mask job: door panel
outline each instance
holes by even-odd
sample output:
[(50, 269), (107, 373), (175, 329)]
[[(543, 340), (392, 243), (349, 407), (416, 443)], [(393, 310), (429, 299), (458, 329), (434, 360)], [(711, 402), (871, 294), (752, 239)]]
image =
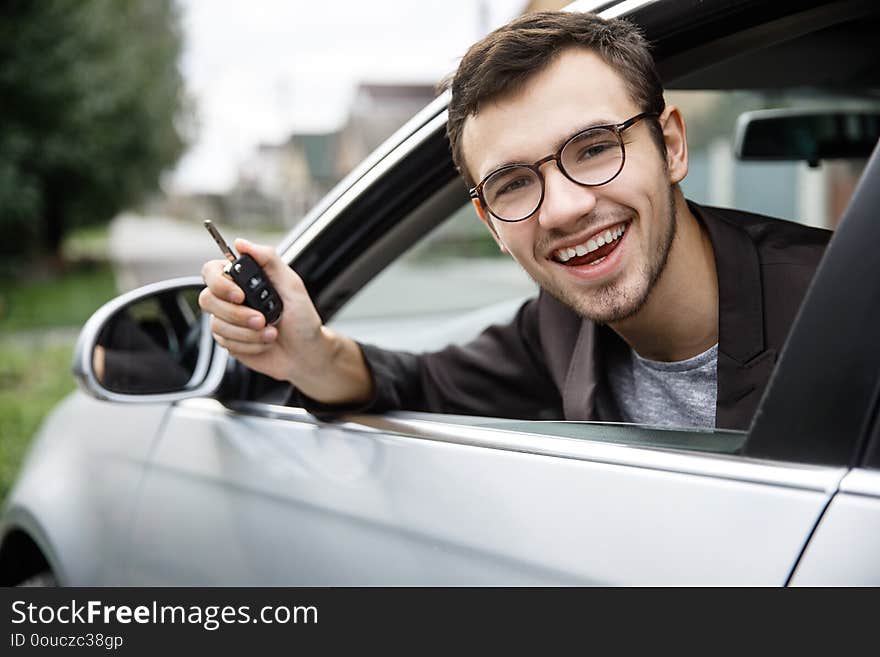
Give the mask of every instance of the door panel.
[[(159, 446), (143, 492), (133, 540), (138, 548), (130, 579), (137, 585), (251, 585), (652, 584), (784, 584), (833, 487), (800, 487), (693, 474), (702, 465), (717, 472), (726, 457), (682, 456), (694, 460), (689, 473), (626, 465), (627, 454), (644, 457), (646, 450), (604, 445), (603, 450), (618, 450), (615, 464), (395, 435), (356, 424), (325, 425), (315, 422), (303, 411), (288, 409), (275, 418), (233, 413), (209, 400), (178, 404)], [(538, 438), (545, 441), (582, 442), (556, 438)]]
[(792, 579), (792, 586), (880, 586), (880, 471), (864, 470), (854, 470), (841, 481), (841, 492), (835, 496), (821, 520), (805, 551)]

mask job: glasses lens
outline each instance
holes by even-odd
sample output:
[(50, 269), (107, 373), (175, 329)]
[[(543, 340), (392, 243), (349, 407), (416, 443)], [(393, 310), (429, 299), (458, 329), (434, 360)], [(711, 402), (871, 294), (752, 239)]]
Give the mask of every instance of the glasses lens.
[(592, 129), (579, 134), (566, 144), (561, 154), (561, 163), (566, 173), (575, 180), (583, 184), (598, 185), (607, 182), (616, 176), (623, 164), (623, 147), (615, 131), (607, 129)]
[(491, 213), (502, 220), (515, 221), (528, 217), (536, 210), (541, 201), (542, 191), (541, 181), (534, 171), (526, 167), (515, 166), (507, 169), (502, 169), (491, 176), (485, 181), (482, 192), (485, 201)]

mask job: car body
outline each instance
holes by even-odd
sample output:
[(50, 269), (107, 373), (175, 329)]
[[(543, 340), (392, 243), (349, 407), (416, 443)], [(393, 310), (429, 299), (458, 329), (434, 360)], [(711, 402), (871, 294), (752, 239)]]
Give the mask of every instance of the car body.
[[(46, 571), (62, 585), (764, 585), (880, 585), (880, 353), (873, 340), (880, 317), (880, 283), (872, 257), (880, 236), (880, 161), (875, 151), (818, 272), (749, 431), (675, 429), (591, 422), (532, 421), (410, 412), (350, 416), (324, 423), (301, 408), (286, 406), (287, 387), (243, 368), (209, 340), (205, 320), (189, 312), (202, 280), (195, 277), (159, 283), (128, 293), (101, 309), (82, 329), (74, 367), (83, 388), (64, 400), (43, 424), (4, 510), (0, 527), (0, 576), (9, 585)], [(404, 126), (343, 181), (277, 247), (303, 278), (323, 318), (360, 339), (404, 349), (429, 349), (471, 337), (485, 325), (510, 317), (524, 288), (511, 284), (497, 304), (480, 298), (469, 313), (451, 306), (432, 308), (434, 293), (406, 290), (403, 310), (377, 317), (346, 313), (359, 296), (373, 309), (368, 285), (442, 221), (468, 204), (467, 194), (452, 165), (444, 135), (447, 97), (442, 96)], [(640, 24), (653, 44), (662, 78), (669, 89), (765, 90), (784, 107), (805, 88), (808, 107), (816, 104), (815, 89), (876, 108), (880, 77), (875, 36), (880, 12), (869, 2), (592, 2), (606, 15), (623, 15)], [(94, 349), (120, 312), (168, 299), (185, 330), (164, 327), (166, 342), (191, 355), (186, 382), (154, 387), (149, 395), (103, 384), (94, 371)], [(490, 288), (494, 274), (465, 271), (482, 285)]]

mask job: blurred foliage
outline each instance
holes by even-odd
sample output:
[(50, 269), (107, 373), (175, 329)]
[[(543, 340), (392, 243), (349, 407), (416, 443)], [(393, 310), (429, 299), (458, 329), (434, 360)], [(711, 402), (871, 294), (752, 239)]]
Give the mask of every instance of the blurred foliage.
[(46, 415), (58, 402), (75, 388), (75, 382), (70, 372), (73, 349), (72, 342), (36, 339), (28, 341), (0, 339), (0, 504), (11, 488), (28, 447), (34, 434)]
[[(100, 305), (117, 295), (114, 275), (109, 265), (101, 261), (79, 260), (64, 276), (48, 275), (17, 282), (10, 279), (0, 279), (0, 502), (8, 493), (32, 437), (48, 412), (76, 386), (70, 369), (74, 342), (79, 328)], [(66, 241), (65, 249), (70, 249), (72, 241), (104, 237), (90, 229), (77, 232)]]
[(74, 227), (108, 222), (121, 208), (138, 203), (157, 188), (161, 172), (174, 164), (184, 149), (183, 131), (190, 117), (177, 64), (183, 46), (179, 10), (173, 0), (4, 0), (0, 5), (0, 207), (0, 231), (11, 238), (0, 241), (0, 256), (42, 254), (59, 257), (63, 236)]

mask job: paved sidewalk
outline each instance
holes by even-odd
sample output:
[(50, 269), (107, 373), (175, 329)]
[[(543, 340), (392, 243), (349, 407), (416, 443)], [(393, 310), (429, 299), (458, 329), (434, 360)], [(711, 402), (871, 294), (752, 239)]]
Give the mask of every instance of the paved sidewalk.
[[(207, 260), (220, 257), (220, 252), (200, 221), (187, 222), (163, 217), (146, 217), (133, 214), (123, 214), (114, 219), (110, 227), (108, 244), (109, 254), (114, 267), (120, 291), (126, 291), (150, 283), (176, 277), (198, 275), (202, 264)], [(231, 243), (235, 237), (244, 236), (254, 241), (276, 244), (282, 235), (253, 232), (243, 236), (239, 228), (221, 228), (225, 237)]]

